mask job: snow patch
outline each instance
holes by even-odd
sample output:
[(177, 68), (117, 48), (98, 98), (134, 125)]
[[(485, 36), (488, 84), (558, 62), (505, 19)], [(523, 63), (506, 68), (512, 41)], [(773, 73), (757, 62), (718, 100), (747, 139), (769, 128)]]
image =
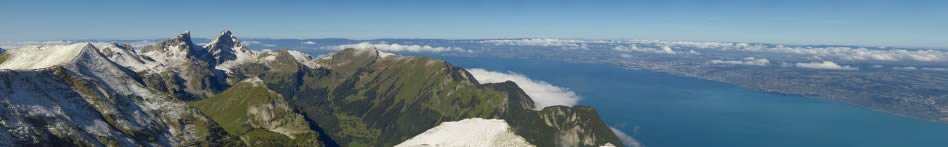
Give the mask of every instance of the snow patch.
[(496, 119), (471, 118), (453, 122), (444, 122), (439, 125), (424, 132), (396, 146), (397, 147), (411, 147), (434, 146), (455, 146), (478, 147), (491, 147), (495, 146), (514, 147), (518, 147), (535, 146), (528, 143), (524, 138), (513, 133), (509, 125), (504, 120)]
[(390, 56), (394, 56), (395, 54), (387, 52), (379, 51), (379, 54), (381, 58), (384, 58)]
[(264, 85), (264, 84), (263, 80), (258, 77), (251, 77), (253, 78), (248, 78), (242, 82), (252, 83), (251, 84), (255, 87), (263, 87)]
[(289, 50), (288, 53), (296, 59), (296, 61), (308, 67), (313, 68), (319, 67), (319, 66), (316, 60), (313, 59), (313, 57), (301, 52), (293, 50)]

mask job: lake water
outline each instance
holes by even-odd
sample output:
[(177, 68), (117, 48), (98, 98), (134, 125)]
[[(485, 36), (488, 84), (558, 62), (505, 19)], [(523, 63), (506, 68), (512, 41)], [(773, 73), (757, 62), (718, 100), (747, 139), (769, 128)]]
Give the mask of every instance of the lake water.
[(795, 147), (801, 146), (814, 147), (948, 147), (948, 125), (919, 120), (875, 111), (841, 103), (805, 97), (777, 95), (750, 90), (723, 83), (645, 71), (627, 70), (607, 65), (582, 64), (535, 60), (450, 57), (435, 57), (447, 60), (455, 65), (467, 68), (483, 68), (495, 71), (512, 71), (526, 75), (532, 79), (545, 81), (558, 86), (569, 88), (584, 98), (580, 104), (594, 106), (606, 122), (635, 137), (644, 145), (651, 147)]

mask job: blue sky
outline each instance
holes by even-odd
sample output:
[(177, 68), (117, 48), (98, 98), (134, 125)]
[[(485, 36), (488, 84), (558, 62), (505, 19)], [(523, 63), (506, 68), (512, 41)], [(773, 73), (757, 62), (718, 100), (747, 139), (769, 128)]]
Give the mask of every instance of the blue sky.
[(293, 1), (287, 0), (265, 1), (152, 1), (140, 0), (118, 1), (93, 1), (3, 0), (0, 5), (0, 40), (123, 39), (152, 39), (169, 37), (188, 29), (197, 37), (209, 37), (224, 29), (230, 29), (240, 37), (263, 38), (434, 38), (457, 39), (538, 37), (588, 39), (647, 39), (703, 41), (728, 41), (774, 43), (929, 47), (948, 48), (948, 1), (870, 0), (830, 0), (680, 1), (560, 0), (544, 1), (522, 0), (495, 1), (491, 0), (459, 1), (412, 0), (406, 1)]

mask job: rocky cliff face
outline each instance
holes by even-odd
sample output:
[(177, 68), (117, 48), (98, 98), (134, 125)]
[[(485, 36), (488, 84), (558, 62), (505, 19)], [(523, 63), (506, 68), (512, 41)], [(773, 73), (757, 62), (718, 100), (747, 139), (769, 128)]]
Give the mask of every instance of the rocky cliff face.
[(140, 52), (125, 45), (75, 45), (76, 55), (64, 54), (70, 60), (36, 68), (37, 64), (23, 64), (27, 59), (9, 57), (25, 56), (29, 49), (20, 49), (0, 54), (0, 67), (32, 67), (0, 69), (0, 145), (20, 145), (159, 146), (394, 146), (442, 123), (474, 118), (497, 119), (505, 121), (510, 125), (510, 131), (536, 146), (580, 146), (621, 145), (617, 138), (601, 120), (592, 108), (583, 106), (553, 106), (537, 111), (531, 99), (514, 82), (481, 84), (466, 71), (439, 60), (423, 57), (381, 56), (379, 51), (372, 49), (344, 49), (330, 56), (316, 58), (290, 50), (254, 51), (244, 47), (228, 30), (203, 47), (193, 44), (188, 33), (143, 48)]

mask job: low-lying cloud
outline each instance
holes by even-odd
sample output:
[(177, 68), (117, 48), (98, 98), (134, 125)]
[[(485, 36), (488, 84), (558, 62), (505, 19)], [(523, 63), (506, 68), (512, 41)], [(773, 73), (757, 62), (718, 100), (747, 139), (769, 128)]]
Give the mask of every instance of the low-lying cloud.
[(918, 70), (918, 68), (909, 66), (910, 67), (892, 67), (892, 69), (897, 70)]
[(815, 69), (839, 70), (858, 70), (858, 68), (853, 67), (846, 65), (840, 65), (834, 62), (830, 61), (824, 61), (820, 62), (802, 63), (795, 63), (796, 67), (802, 68)]
[(948, 71), (948, 68), (932, 67), (924, 67), (926, 68), (921, 68), (921, 70), (936, 71)]
[(623, 144), (627, 147), (643, 147), (643, 146), (638, 140), (627, 134), (623, 132), (622, 131), (610, 126), (610, 130), (617, 136), (622, 143)]
[(452, 52), (450, 51), (459, 52), (471, 52), (470, 50), (466, 50), (461, 48), (453, 47), (434, 47), (427, 45), (411, 45), (391, 44), (387, 44), (383, 43), (375, 44), (367, 42), (364, 42), (356, 44), (350, 44), (328, 47), (330, 49), (340, 50), (348, 48), (374, 48), (381, 51), (398, 52)]
[(483, 44), (498, 45), (521, 46), (535, 46), (554, 47), (577, 48), (586, 48), (585, 41), (581, 40), (565, 40), (561, 39), (539, 38), (533, 38), (529, 39), (520, 39), (512, 40), (508, 39), (502, 40), (489, 40), (479, 41)]
[(893, 70), (913, 71), (919, 70), (930, 71), (948, 71), (948, 68), (934, 67), (920, 67), (909, 66), (905, 67), (892, 67)]
[(747, 57), (742, 60), (713, 60), (709, 61), (709, 63), (716, 64), (728, 64), (743, 65), (762, 66), (766, 66), (770, 64), (770, 62), (768, 59), (764, 58)]
[(634, 40), (625, 43), (629, 45), (652, 46), (667, 46), (684, 48), (703, 49), (712, 49), (724, 51), (736, 51), (766, 53), (785, 54), (791, 54), (821, 58), (832, 58), (844, 60), (855, 60), (860, 61), (864, 60), (879, 61), (906, 61), (935, 62), (948, 61), (948, 51), (940, 50), (920, 50), (898, 49), (871, 49), (863, 47), (831, 46), (796, 46), (774, 45), (743, 43), (705, 42), (677, 41), (641, 40)]
[[(678, 54), (678, 52), (674, 51), (671, 47), (667, 46), (662, 46), (658, 48), (640, 47), (639, 47), (635, 45), (625, 46), (620, 45), (615, 47), (614, 46), (613, 50), (624, 52), (642, 52), (647, 53), (668, 54)], [(692, 50), (691, 53), (696, 53), (696, 52)]]
[(468, 69), (468, 70), (474, 77), (478, 81), (481, 83), (500, 83), (508, 81), (513, 81), (529, 96), (535, 101), (535, 109), (539, 110), (545, 107), (558, 105), (571, 106), (576, 105), (581, 98), (572, 91), (566, 88), (561, 88), (543, 81), (533, 80), (521, 74), (512, 72), (496, 72), (478, 68)]
[[(247, 46), (254, 44), (260, 44), (264, 43), (260, 41), (248, 40), (243, 40), (239, 42), (243, 45), (249, 45)], [(205, 44), (207, 44), (206, 42)]]

